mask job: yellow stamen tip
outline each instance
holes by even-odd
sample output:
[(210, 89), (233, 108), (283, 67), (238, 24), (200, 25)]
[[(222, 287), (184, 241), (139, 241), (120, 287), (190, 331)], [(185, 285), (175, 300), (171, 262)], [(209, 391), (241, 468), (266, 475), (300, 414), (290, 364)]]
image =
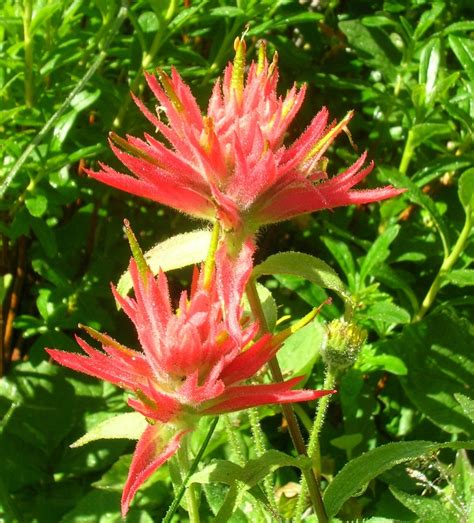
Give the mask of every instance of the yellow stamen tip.
[(234, 42), (235, 57), (233, 63), (232, 75), (231, 80), (231, 87), (236, 94), (239, 101), (240, 101), (242, 96), (244, 85), (244, 76), (246, 61), (246, 47), (245, 40), (241, 39), (237, 37)]

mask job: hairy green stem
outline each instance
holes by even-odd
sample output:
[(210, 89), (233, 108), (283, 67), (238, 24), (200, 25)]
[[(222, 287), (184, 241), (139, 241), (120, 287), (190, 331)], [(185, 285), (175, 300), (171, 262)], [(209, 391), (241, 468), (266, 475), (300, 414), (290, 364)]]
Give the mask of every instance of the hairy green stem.
[(0, 187), (0, 197), (2, 197), (25, 162), (33, 151), (42, 141), (57, 121), (67, 109), (76, 95), (82, 91), (87, 83), (105, 59), (107, 55), (107, 50), (120, 27), (127, 15), (128, 7), (122, 6), (119, 11), (101, 51), (90, 67), (77, 85), (70, 93), (55, 113), (50, 118), (17, 160), (3, 181)]
[[(303, 471), (307, 483), (310, 496), (315, 512), (320, 523), (327, 523), (328, 519), (322, 498), (319, 485), (312, 469), (307, 469)], [(305, 444), (302, 434), (292, 407), (290, 404), (282, 404), (281, 407), (289, 428), (290, 435), (296, 450), (300, 455), (307, 455)], [(259, 321), (261, 334), (269, 331), (268, 325), (263, 310), (254, 279), (250, 278), (246, 290), (247, 295), (252, 312), (256, 319)], [(268, 364), (273, 378), (275, 382), (283, 382), (283, 376), (276, 355)]]
[[(197, 499), (196, 486), (197, 485), (191, 484), (186, 490), (187, 507), (189, 516), (190, 523), (200, 523), (199, 511), (199, 507)], [(177, 456), (182, 478), (184, 478), (190, 468), (189, 457), (188, 440), (189, 434), (183, 438), (181, 446), (178, 451)]]
[(456, 262), (462, 253), (466, 245), (473, 225), (472, 220), (472, 210), (470, 205), (465, 208), (466, 216), (463, 228), (456, 242), (448, 256), (446, 256), (433, 282), (424, 299), (418, 312), (413, 319), (414, 322), (421, 320), (432, 305), (439, 291), (444, 279)]
[[(314, 422), (310, 435), (308, 447), (308, 454), (313, 463), (313, 469), (315, 476), (319, 479), (321, 468), (321, 456), (319, 440), (319, 436), (321, 432), (328, 406), (332, 395), (326, 395), (318, 400), (318, 405)], [(301, 483), (301, 491), (298, 500), (296, 509), (295, 522), (301, 521), (302, 515), (304, 509), (306, 496), (308, 491), (307, 483), (304, 478)], [(335, 375), (328, 367), (323, 385), (323, 389), (326, 390), (334, 388), (335, 382)]]
[(179, 506), (179, 504), (186, 490), (187, 484), (191, 476), (196, 472), (198, 465), (202, 458), (218, 422), (218, 417), (215, 417), (211, 423), (207, 434), (195, 458), (182, 482), (174, 499), (161, 523), (170, 523)]
[(206, 289), (210, 286), (212, 279), (214, 271), (215, 265), (215, 257), (218, 245), (220, 232), (220, 226), (218, 221), (216, 221), (213, 226), (210, 244), (205, 263), (204, 268), (204, 277), (203, 284)]
[(234, 427), (228, 414), (223, 416), (225, 430), (226, 434), (234, 459), (239, 466), (244, 466), (245, 460), (243, 449), (242, 441), (239, 437), (239, 431), (235, 430), (235, 427)]
[[(308, 447), (308, 454), (312, 460), (316, 463), (315, 470), (316, 475), (319, 476), (321, 469), (321, 460), (319, 438), (322, 428), (329, 403), (332, 395), (329, 394), (319, 399), (314, 423), (311, 432)], [(336, 377), (329, 367), (327, 368), (322, 390), (330, 390), (334, 388)]]
[[(256, 453), (257, 457), (261, 456), (265, 453), (266, 449), (263, 432), (261, 427), (257, 409), (253, 408), (248, 410), (248, 414), (254, 443), (255, 443)], [(278, 512), (278, 508), (276, 504), (273, 482), (270, 475), (267, 475), (263, 480), (263, 485), (265, 493), (269, 501), (270, 505), (277, 514)]]

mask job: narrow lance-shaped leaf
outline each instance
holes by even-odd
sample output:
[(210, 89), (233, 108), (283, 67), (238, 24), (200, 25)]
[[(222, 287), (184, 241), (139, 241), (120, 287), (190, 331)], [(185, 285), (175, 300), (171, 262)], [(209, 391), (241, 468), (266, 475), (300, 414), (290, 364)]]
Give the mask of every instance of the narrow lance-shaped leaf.
[(102, 439), (127, 439), (138, 440), (148, 425), (146, 419), (140, 414), (136, 412), (129, 412), (108, 418), (97, 425), (69, 446), (73, 448), (82, 446), (90, 442)]
[(303, 278), (321, 287), (335, 291), (344, 301), (347, 314), (352, 310), (352, 300), (343, 283), (335, 271), (327, 264), (318, 258), (304, 253), (296, 252), (283, 252), (268, 257), (265, 261), (260, 264), (255, 266), (253, 270), (253, 277), (257, 278), (263, 275), (289, 274)]
[[(151, 249), (145, 253), (144, 257), (153, 274), (157, 274), (160, 268), (165, 272), (191, 265), (204, 261), (210, 244), (211, 234), (210, 230), (200, 230), (187, 233), (179, 234), (159, 243)], [(128, 294), (132, 286), (131, 276), (127, 270), (121, 277), (118, 283), (117, 288), (119, 294), (124, 295)]]
[(443, 448), (462, 449), (474, 449), (474, 442), (437, 443), (426, 441), (411, 441), (390, 443), (374, 449), (367, 452), (349, 462), (336, 476), (325, 492), (324, 497), (325, 505), (330, 518), (335, 516), (346, 501), (356, 494), (373, 479), (384, 472), (399, 464), (439, 450)]

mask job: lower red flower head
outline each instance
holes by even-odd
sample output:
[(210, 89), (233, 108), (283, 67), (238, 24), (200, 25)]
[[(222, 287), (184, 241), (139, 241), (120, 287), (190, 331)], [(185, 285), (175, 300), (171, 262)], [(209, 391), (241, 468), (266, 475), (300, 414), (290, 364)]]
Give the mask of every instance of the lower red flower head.
[[(283, 339), (268, 334), (254, 342), (259, 325), (249, 322), (241, 328), (242, 312), (240, 302), (249, 270), (244, 267), (234, 271), (238, 280), (229, 283), (230, 289), (221, 281), (220, 293), (234, 309), (234, 318), (229, 330), (229, 318), (224, 317), (215, 279), (204, 285), (204, 276), (195, 271), (191, 293), (182, 292), (177, 310), (172, 310), (166, 275), (161, 271), (156, 278), (149, 270), (139, 270), (133, 259), (129, 265), (136, 298), (121, 297), (113, 287), (114, 296), (135, 325), (141, 350), (137, 351), (125, 347), (110, 337), (86, 327), (87, 332), (102, 344), (102, 350), (95, 349), (81, 339), (76, 338), (85, 355), (47, 349), (50, 356), (59, 363), (73, 369), (110, 382), (131, 392), (128, 404), (151, 422), (137, 443), (122, 499), (122, 514), (126, 513), (133, 496), (142, 483), (177, 451), (182, 437), (194, 428), (200, 416), (226, 413), (260, 405), (313, 400), (334, 391), (291, 390), (303, 378), (297, 377), (282, 383), (258, 385), (245, 385), (276, 353)], [(239, 263), (251, 263), (251, 256), (243, 256)], [(221, 253), (223, 266), (230, 261)], [(238, 297), (230, 297), (236, 290), (240, 291)]]

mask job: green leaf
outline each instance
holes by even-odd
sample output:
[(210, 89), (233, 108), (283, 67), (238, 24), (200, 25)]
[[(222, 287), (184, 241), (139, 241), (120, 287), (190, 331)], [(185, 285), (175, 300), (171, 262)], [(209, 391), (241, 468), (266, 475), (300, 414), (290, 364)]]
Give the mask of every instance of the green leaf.
[(433, 3), (431, 10), (423, 12), (421, 16), (417, 26), (414, 31), (413, 38), (418, 41), (422, 36), (440, 16), (445, 7), (445, 3), (438, 1)]
[(46, 254), (49, 258), (53, 258), (57, 253), (57, 244), (55, 235), (52, 230), (44, 221), (37, 218), (32, 217), (30, 221), (31, 226), (34, 232)]
[(324, 494), (324, 500), (327, 512), (330, 518), (335, 516), (346, 501), (364, 489), (370, 481), (396, 465), (437, 451), (442, 448), (463, 449), (474, 449), (474, 442), (437, 443), (426, 441), (411, 441), (390, 443), (369, 451), (347, 463), (330, 484)]
[(375, 241), (370, 248), (362, 263), (360, 273), (360, 281), (363, 285), (366, 279), (376, 267), (387, 259), (390, 253), (389, 247), (397, 236), (400, 230), (400, 225), (395, 225), (386, 229)]
[(474, 286), (474, 269), (459, 269), (457, 270), (453, 270), (448, 273), (444, 276), (444, 280), (455, 285), (460, 287), (469, 286)]
[(380, 354), (376, 352), (374, 348), (366, 344), (363, 349), (360, 355), (356, 365), (361, 372), (366, 373), (378, 370), (386, 371), (396, 375), (405, 376), (409, 372), (403, 361), (399, 357), (387, 354)]
[[(59, 523), (120, 523), (125, 520), (120, 516), (120, 493), (113, 491), (107, 491), (103, 489), (93, 489), (82, 498), (76, 502), (74, 509), (68, 512), (63, 517)], [(126, 523), (153, 523), (155, 521), (146, 510), (136, 508), (132, 506), (127, 514)]]
[(378, 302), (368, 307), (361, 316), (365, 317), (374, 321), (379, 321), (390, 324), (402, 324), (410, 322), (410, 314), (404, 309), (393, 303), (385, 301), (386, 302)]
[(254, 267), (252, 275), (257, 278), (263, 275), (270, 275), (287, 274), (297, 276), (305, 279), (317, 285), (334, 291), (343, 298), (347, 305), (351, 300), (343, 283), (335, 271), (323, 261), (313, 256), (298, 252), (284, 252), (270, 256), (262, 263)]
[(409, 370), (407, 376), (401, 378), (402, 386), (412, 403), (433, 422), (446, 431), (452, 433), (464, 432), (468, 434), (472, 431), (472, 424), (455, 398), (455, 393), (466, 393), (466, 384), (474, 383), (474, 362), (472, 358), (472, 340), (474, 336), (474, 326), (465, 319), (457, 316), (452, 310), (443, 309), (434, 312), (417, 323), (405, 326), (401, 334), (379, 345), (379, 350), (396, 355), (402, 359)]
[(144, 33), (153, 33), (159, 31), (159, 23), (158, 19), (156, 15), (153, 11), (145, 11), (139, 14), (138, 20), (138, 24)]
[(397, 500), (401, 502), (406, 507), (417, 515), (423, 523), (440, 523), (441, 521), (444, 523), (456, 523), (459, 521), (457, 517), (443, 505), (441, 501), (437, 499), (408, 494), (390, 485), (390, 490)]
[(7, 294), (9, 288), (13, 279), (13, 275), (9, 273), (5, 273), (7, 274), (0, 275), (0, 304), (2, 304)]
[(474, 21), (463, 21), (459, 22), (456, 22), (444, 28), (443, 31), (444, 34), (448, 34), (454, 32), (470, 31), (474, 31)]
[(380, 170), (386, 178), (389, 181), (399, 188), (407, 188), (408, 190), (407, 195), (410, 201), (425, 208), (431, 216), (446, 244), (449, 248), (449, 231), (443, 218), (436, 207), (435, 202), (416, 185), (412, 180), (395, 169), (386, 167), (379, 167)]
[[(290, 336), (285, 342), (282, 347), (278, 352), (277, 357), (284, 374), (292, 376), (305, 376), (308, 378), (315, 363), (319, 357), (321, 349), (326, 339), (325, 329), (322, 324), (315, 320)], [(303, 387), (304, 381), (301, 385)]]
[(471, 82), (474, 82), (474, 59), (473, 44), (470, 38), (453, 34), (448, 34), (448, 41), (450, 46), (454, 53), (466, 72)]
[(200, 471), (195, 473), (190, 479), (189, 483), (198, 483), (203, 484), (215, 482), (219, 482), (231, 485), (236, 481), (240, 481), (250, 488), (256, 485), (266, 477), (270, 473), (282, 467), (296, 467), (303, 470), (311, 466), (311, 460), (306, 456), (293, 457), (276, 450), (268, 450), (261, 456), (255, 459), (249, 461), (242, 467), (229, 461), (217, 460), (213, 463), (205, 467)]
[[(274, 450), (270, 450), (265, 452), (262, 456), (253, 460), (249, 460), (244, 467), (238, 465), (229, 461), (217, 460), (213, 463), (205, 467), (190, 478), (189, 483), (210, 484), (217, 482), (224, 483), (231, 486), (219, 512), (213, 520), (216, 522), (223, 522), (227, 521), (234, 511), (238, 498), (238, 494), (256, 487), (267, 475), (281, 467), (297, 467), (301, 469), (305, 469), (311, 466), (311, 460), (305, 456), (292, 457), (279, 451)], [(257, 492), (252, 495), (258, 496)]]
[(458, 185), (458, 192), (459, 198), (462, 204), (465, 208), (469, 206), (474, 210), (474, 168), (470, 168), (463, 172), (459, 180)]
[(361, 60), (371, 67), (380, 71), (390, 80), (395, 80), (398, 70), (397, 68), (400, 62), (401, 57), (399, 52), (390, 39), (386, 32), (377, 27), (365, 27), (359, 20), (348, 20), (339, 22), (340, 29), (346, 36), (350, 44), (356, 51)]
[(473, 423), (474, 421), (474, 401), (463, 394), (459, 393), (455, 393), (454, 396), (455, 398), (461, 406), (464, 412), (469, 418)]
[(69, 446), (73, 448), (82, 446), (92, 441), (103, 439), (127, 439), (138, 440), (148, 425), (144, 416), (136, 412), (131, 412), (120, 414), (107, 419), (100, 423)]
[[(193, 232), (176, 235), (158, 244), (145, 253), (145, 258), (150, 268), (154, 274), (158, 273), (160, 269), (165, 272), (201, 262), (205, 260), (210, 243), (212, 233), (208, 230), (199, 230)], [(131, 277), (127, 270), (121, 277), (116, 288), (121, 295), (126, 295), (132, 287)]]
[(233, 18), (231, 17), (243, 16), (245, 13), (241, 8), (233, 6), (223, 6), (221, 7), (217, 7), (210, 10), (210, 15), (216, 17)]
[(51, 141), (51, 148), (53, 151), (57, 151), (61, 150), (62, 145), (65, 141), (75, 123), (79, 113), (94, 103), (99, 97), (101, 93), (99, 89), (91, 92), (85, 90), (75, 95), (71, 102), (71, 109), (60, 117), (55, 124), (53, 132), (53, 137)]
[(25, 204), (27, 208), (31, 215), (38, 218), (42, 216), (47, 209), (48, 204), (48, 200), (44, 195), (40, 194), (35, 194), (25, 199)]
[(330, 237), (322, 236), (321, 239), (336, 260), (346, 276), (350, 288), (353, 288), (355, 283), (355, 275), (356, 271), (354, 259), (350, 250), (346, 243), (340, 240), (336, 240)]
[(427, 101), (430, 102), (430, 97), (436, 85), (439, 68), (441, 57), (441, 38), (432, 38), (423, 48), (420, 57), (419, 80), (419, 84), (425, 84), (425, 92)]
[(362, 442), (363, 438), (363, 435), (359, 433), (353, 434), (347, 434), (330, 440), (331, 445), (339, 449), (343, 450), (350, 451), (355, 448), (358, 444)]
[(422, 144), (426, 144), (431, 138), (437, 136), (450, 137), (453, 132), (453, 127), (448, 123), (423, 123), (419, 124), (415, 124), (410, 130), (411, 140), (412, 147), (415, 148)]
[(453, 470), (451, 476), (454, 487), (456, 498), (461, 501), (465, 512), (465, 521), (470, 522), (472, 521), (472, 510), (474, 499), (474, 470), (466, 450), (458, 450)]
[(75, 401), (73, 388), (65, 381), (62, 373), (57, 366), (44, 362), (34, 368), (29, 361), (17, 365), (5, 376), (0, 380), (0, 399), (9, 398), (11, 403), (0, 424), (0, 458), (3, 480), (11, 492), (40, 481), (47, 481), (49, 474), (49, 463), (66, 434), (70, 431), (74, 421), (73, 406)]

